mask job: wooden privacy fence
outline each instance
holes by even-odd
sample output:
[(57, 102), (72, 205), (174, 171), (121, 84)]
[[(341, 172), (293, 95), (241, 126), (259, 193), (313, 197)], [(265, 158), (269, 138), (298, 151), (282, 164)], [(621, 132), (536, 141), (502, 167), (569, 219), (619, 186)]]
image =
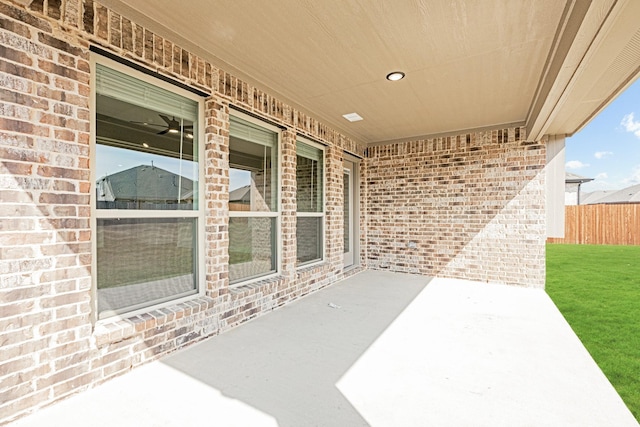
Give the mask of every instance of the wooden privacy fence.
[(602, 204), (596, 205), (565, 206), (565, 238), (549, 238), (548, 243), (597, 244), (624, 245), (640, 245), (640, 204)]

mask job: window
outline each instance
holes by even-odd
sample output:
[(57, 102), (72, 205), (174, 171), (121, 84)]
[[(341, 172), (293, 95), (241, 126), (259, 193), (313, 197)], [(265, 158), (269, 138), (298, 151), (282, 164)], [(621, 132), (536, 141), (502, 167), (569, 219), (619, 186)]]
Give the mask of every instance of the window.
[(94, 216), (97, 304), (98, 319), (122, 313), (130, 313), (166, 302), (197, 294), (199, 289), (199, 258), (202, 252), (199, 240), (203, 223), (200, 205), (200, 184), (198, 121), (202, 104), (197, 96), (178, 88), (101, 58), (95, 66), (95, 155), (93, 167), (95, 182)]
[(279, 226), (278, 179), (278, 148), (279, 132), (266, 125), (258, 125), (247, 119), (231, 116), (230, 121), (230, 144), (229, 161), (230, 165), (229, 208), (229, 276), (231, 285), (237, 283), (275, 273), (278, 269), (278, 230)]
[(324, 203), (323, 190), (324, 168), (324, 150), (312, 144), (298, 141), (296, 151), (297, 159), (296, 168), (297, 196), (297, 225), (296, 230), (297, 252), (297, 261), (298, 265), (308, 264), (322, 260), (324, 251)]

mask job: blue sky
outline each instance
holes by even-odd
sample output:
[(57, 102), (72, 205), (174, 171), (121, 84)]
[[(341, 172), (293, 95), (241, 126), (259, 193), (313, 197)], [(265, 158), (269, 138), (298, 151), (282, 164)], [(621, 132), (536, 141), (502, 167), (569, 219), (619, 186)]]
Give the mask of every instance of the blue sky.
[(640, 78), (624, 92), (586, 126), (582, 130), (566, 140), (566, 171), (590, 178), (596, 178), (592, 182), (583, 184), (582, 190), (586, 192), (598, 190), (613, 190), (623, 188), (640, 183)]

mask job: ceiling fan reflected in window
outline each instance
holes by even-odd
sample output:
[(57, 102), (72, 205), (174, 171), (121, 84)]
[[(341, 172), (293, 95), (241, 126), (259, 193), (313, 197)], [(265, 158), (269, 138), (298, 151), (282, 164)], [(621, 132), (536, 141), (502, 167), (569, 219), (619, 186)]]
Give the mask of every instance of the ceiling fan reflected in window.
[(179, 121), (174, 116), (170, 118), (167, 116), (159, 113), (159, 117), (163, 119), (166, 124), (163, 125), (159, 124), (144, 122), (130, 122), (132, 123), (141, 124), (147, 126), (153, 126), (165, 128), (157, 133), (157, 135), (174, 134), (180, 133), (182, 130), (187, 138), (193, 139), (193, 125), (181, 126)]

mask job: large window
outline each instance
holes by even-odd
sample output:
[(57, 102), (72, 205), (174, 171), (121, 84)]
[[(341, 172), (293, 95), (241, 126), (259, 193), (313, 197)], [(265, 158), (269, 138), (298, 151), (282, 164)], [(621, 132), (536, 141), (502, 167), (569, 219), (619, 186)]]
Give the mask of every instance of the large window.
[(229, 161), (230, 165), (229, 208), (229, 273), (230, 283), (234, 284), (274, 273), (278, 271), (278, 230), (279, 226), (278, 179), (278, 130), (267, 125), (259, 125), (248, 120), (231, 115), (230, 122), (230, 144)]
[(96, 65), (95, 88), (95, 156), (93, 165), (95, 181), (96, 280), (98, 317), (102, 318), (117, 314), (131, 312), (198, 293), (199, 281), (198, 267), (200, 251), (199, 238), (202, 222), (199, 196), (200, 180), (198, 130), (201, 103), (197, 96), (114, 63), (101, 59)]
[(296, 153), (297, 157), (296, 169), (297, 195), (297, 225), (296, 230), (297, 252), (297, 261), (298, 265), (308, 264), (322, 260), (324, 251), (324, 203), (323, 190), (324, 168), (324, 150), (317, 146), (305, 142), (297, 141)]

